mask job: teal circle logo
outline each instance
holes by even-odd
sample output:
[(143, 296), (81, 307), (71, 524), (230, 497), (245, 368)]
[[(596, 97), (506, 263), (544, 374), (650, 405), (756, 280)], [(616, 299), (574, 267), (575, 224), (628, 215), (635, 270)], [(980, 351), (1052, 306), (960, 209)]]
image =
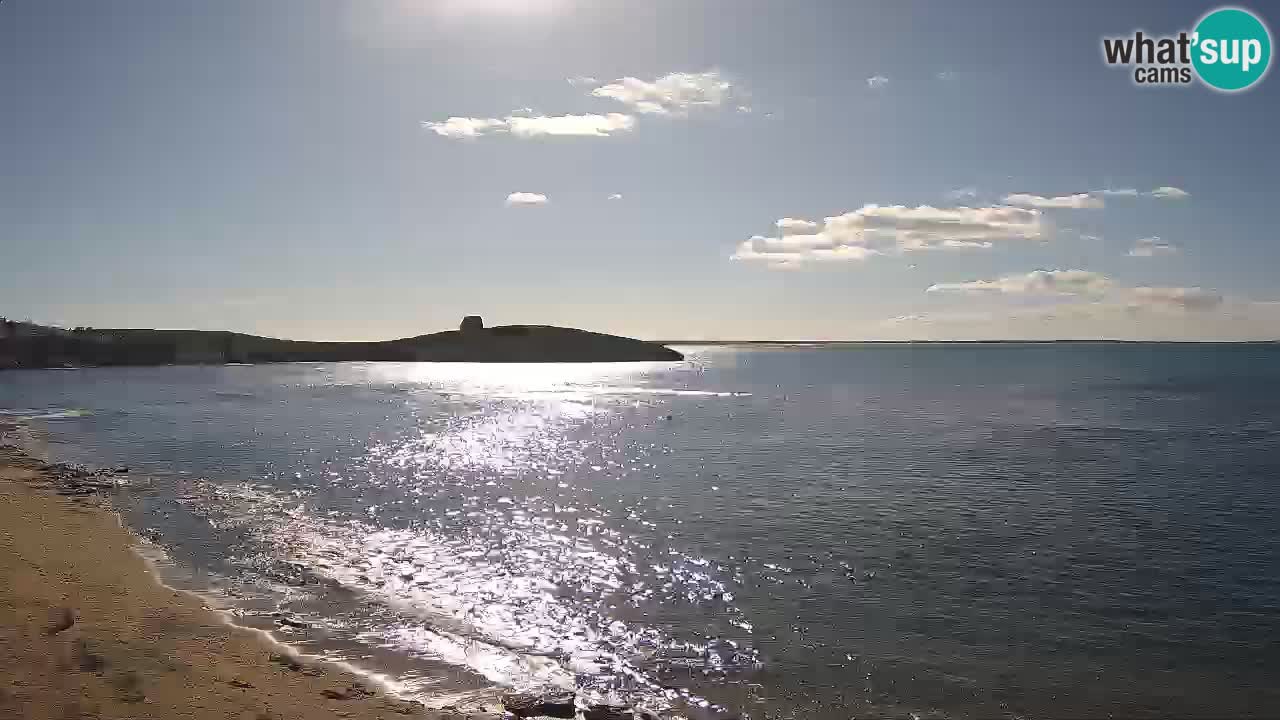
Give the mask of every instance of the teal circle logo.
[(1220, 8), (1203, 17), (1194, 30), (1193, 41), (1192, 62), (1201, 80), (1216, 90), (1231, 92), (1247, 89), (1262, 79), (1268, 68), (1271, 55), (1271, 39), (1268, 29), (1260, 19), (1248, 11), (1236, 8)]

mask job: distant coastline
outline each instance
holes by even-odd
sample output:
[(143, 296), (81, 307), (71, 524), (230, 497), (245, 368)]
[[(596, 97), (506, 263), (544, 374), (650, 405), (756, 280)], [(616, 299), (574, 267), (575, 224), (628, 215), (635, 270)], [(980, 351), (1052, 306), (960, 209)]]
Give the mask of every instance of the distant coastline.
[(103, 366), (164, 365), (366, 361), (508, 363), (680, 361), (684, 355), (660, 344), (578, 329), (538, 325), (511, 325), (486, 328), (478, 315), (465, 318), (459, 329), (394, 340), (367, 342), (326, 342), (285, 340), (224, 331), (77, 328), (71, 329), (8, 321), (0, 321), (0, 369)]
[(1280, 344), (1280, 339), (1266, 340), (1134, 340), (1112, 339), (1076, 339), (1030, 340), (1005, 339), (1001, 340), (661, 340), (653, 342), (665, 346), (682, 346), (686, 347), (707, 346), (850, 346), (873, 345), (1018, 345), (1085, 344), (1178, 345), (1269, 345)]
[(671, 340), (649, 341), (571, 328), (541, 325), (514, 325), (486, 327), (477, 315), (465, 318), (459, 329), (384, 341), (296, 341), (223, 331), (140, 329), (65, 328), (0, 319), (0, 369), (158, 365), (235, 364), (366, 361), (514, 363), (680, 361), (685, 356), (671, 347), (812, 347), (1024, 345), (1277, 345), (1280, 340), (1129, 340), (1121, 339), (827, 340)]

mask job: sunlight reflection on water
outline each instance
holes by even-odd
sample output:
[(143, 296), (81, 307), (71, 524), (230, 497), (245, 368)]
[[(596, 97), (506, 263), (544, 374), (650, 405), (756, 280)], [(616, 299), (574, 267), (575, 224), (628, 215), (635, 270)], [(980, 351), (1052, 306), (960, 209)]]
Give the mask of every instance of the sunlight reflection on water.
[[(649, 465), (646, 455), (617, 442), (618, 430), (637, 420), (629, 411), (660, 395), (729, 396), (733, 394), (661, 385), (654, 376), (669, 364), (542, 364), (514, 365), (383, 363), (338, 366), (331, 384), (389, 386), (407, 390), (416, 430), (369, 446), (363, 456), (337, 472), (339, 482), (361, 485), (363, 518), (323, 513), (305, 497), (283, 496), (263, 485), (211, 487), (230, 516), (251, 506), (258, 519), (246, 525), (266, 547), (287, 548), (287, 561), (387, 604), (401, 613), (399, 621), (364, 627), (361, 641), (465, 667), (493, 682), (512, 687), (573, 686), (598, 697), (622, 697), (656, 709), (676, 703), (715, 708), (687, 691), (664, 686), (650, 671), (667, 654), (678, 664), (699, 663), (715, 669), (757, 661), (752, 650), (712, 637), (677, 639), (645, 621), (643, 609), (619, 620), (618, 607), (637, 609), (668, 603), (704, 603), (736, 618), (741, 614), (709, 561), (673, 550), (662, 564), (636, 562), (651, 546), (634, 538), (633, 530), (651, 530), (642, 508), (602, 503), (593, 484), (624, 481), (628, 473)], [(275, 515), (276, 521), (262, 522), (263, 512)]]
[[(0, 375), (0, 402), (10, 412), (56, 428), (58, 460), (126, 464), (155, 481), (116, 495), (130, 525), (158, 542), (199, 581), (225, 588), (247, 622), (384, 673), (436, 706), (493, 692), (493, 684), (574, 684), (581, 697), (614, 692), (689, 718), (967, 717), (1224, 716), (1275, 715), (1280, 699), (1266, 670), (1280, 664), (1272, 638), (1280, 633), (1276, 476), (1280, 476), (1280, 397), (1260, 390), (1280, 386), (1276, 346), (975, 345), (699, 350), (686, 363), (625, 366), (518, 366), (309, 364), (251, 367), (110, 368)], [(305, 629), (280, 623), (277, 612), (300, 619)]]

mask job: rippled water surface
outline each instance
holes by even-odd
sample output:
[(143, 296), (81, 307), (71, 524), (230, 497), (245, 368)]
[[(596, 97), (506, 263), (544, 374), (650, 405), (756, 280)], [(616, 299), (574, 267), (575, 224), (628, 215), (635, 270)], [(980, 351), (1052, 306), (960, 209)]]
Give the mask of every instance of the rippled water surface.
[(1280, 350), (1270, 346), (1060, 345), (874, 345), (819, 348), (695, 348), (688, 363), (575, 365), (343, 364), (26, 371), (0, 373), (0, 409), (46, 428), (52, 456), (101, 464), (126, 463), (155, 479), (121, 496), (129, 521), (156, 541), (193, 581), (226, 597), (252, 625), (282, 611), (309, 627), (281, 629), (282, 637), (359, 663), (436, 705), (496, 686), (574, 686), (680, 716), (778, 718), (918, 717), (1280, 716), (1280, 519)]

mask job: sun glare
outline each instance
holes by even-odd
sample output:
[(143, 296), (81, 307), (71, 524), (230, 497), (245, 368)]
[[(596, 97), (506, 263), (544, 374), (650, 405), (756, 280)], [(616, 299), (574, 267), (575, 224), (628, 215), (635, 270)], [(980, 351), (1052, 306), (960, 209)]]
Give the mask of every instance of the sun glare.
[(478, 14), (520, 16), (542, 15), (553, 12), (564, 5), (564, 0), (435, 0), (429, 4), (444, 14), (456, 16)]

